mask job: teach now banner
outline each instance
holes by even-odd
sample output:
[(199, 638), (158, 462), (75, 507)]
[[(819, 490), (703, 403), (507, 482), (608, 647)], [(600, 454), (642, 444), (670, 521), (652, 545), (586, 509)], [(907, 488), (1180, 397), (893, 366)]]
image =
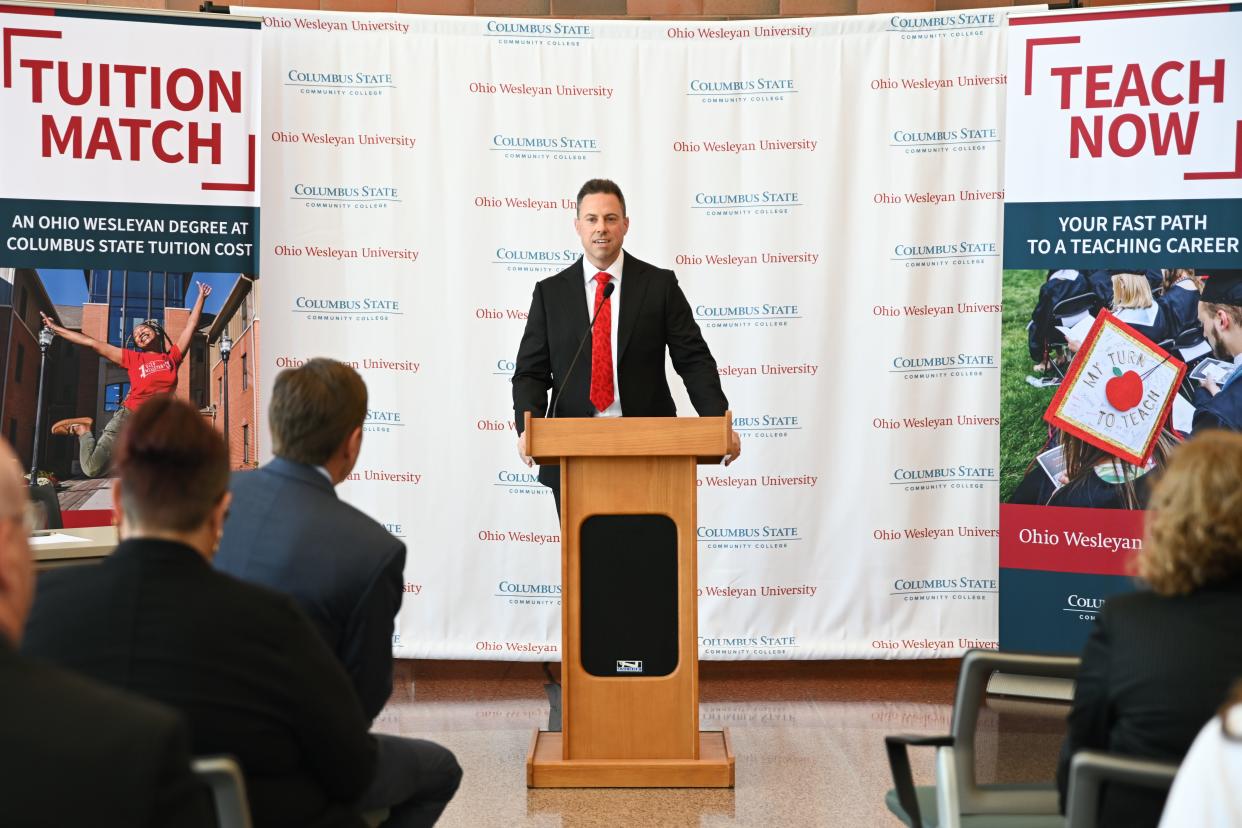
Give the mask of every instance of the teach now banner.
[(1242, 267), (1242, 15), (1237, 4), (1185, 3), (1104, 10), (1037, 13), (1011, 17), (1008, 31), (1002, 352), (1001, 377), (1000, 642), (1005, 649), (1074, 653), (1080, 651), (1107, 596), (1134, 588), (1133, 559), (1142, 550), (1144, 514), (1154, 481), (1184, 439), (1194, 439), (1195, 390), (1213, 351), (1198, 315), (1200, 291), (1215, 271)]

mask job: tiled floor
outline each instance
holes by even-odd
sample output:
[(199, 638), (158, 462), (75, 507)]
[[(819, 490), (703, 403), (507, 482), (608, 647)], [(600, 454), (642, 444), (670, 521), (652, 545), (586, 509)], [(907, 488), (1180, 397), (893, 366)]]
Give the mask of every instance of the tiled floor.
[[(947, 733), (958, 661), (888, 662), (787, 662), (703, 663), (701, 671), (701, 719), (704, 729), (729, 727), (737, 762), (734, 790), (527, 790), (523, 764), (533, 730), (546, 724), (548, 709), (541, 666), (527, 663), (399, 662), (395, 695), (375, 723), (378, 730), (433, 739), (454, 750), (465, 772), (462, 788), (440, 822), (440, 826), (670, 826), (899, 826), (883, 805), (884, 792), (891, 786), (882, 739), (888, 733)], [(1051, 779), (1065, 711), (1061, 706), (1000, 702), (983, 713), (979, 743), (980, 780), (1038, 781)], [(917, 782), (931, 779), (931, 751), (925, 750), (913, 754)]]

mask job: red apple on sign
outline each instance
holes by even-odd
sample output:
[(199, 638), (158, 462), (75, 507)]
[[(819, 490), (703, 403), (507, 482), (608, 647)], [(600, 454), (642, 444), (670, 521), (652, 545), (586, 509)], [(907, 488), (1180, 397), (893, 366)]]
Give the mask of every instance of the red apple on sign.
[(1142, 398), (1143, 386), (1142, 379), (1139, 374), (1132, 370), (1123, 372), (1115, 366), (1112, 370), (1115, 376), (1107, 382), (1105, 391), (1108, 402), (1119, 411), (1126, 411), (1136, 406)]

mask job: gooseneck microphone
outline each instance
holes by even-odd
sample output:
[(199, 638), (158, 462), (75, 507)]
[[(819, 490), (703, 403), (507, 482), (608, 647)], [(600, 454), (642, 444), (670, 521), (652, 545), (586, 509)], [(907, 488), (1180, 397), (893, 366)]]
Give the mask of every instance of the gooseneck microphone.
[(561, 383), (560, 390), (555, 393), (550, 417), (555, 418), (563, 392), (582, 351), (586, 341), (591, 337), (598, 315), (603, 305), (613, 293), (616, 286), (614, 282), (610, 281), (604, 287), (603, 296), (593, 313), (587, 330), (583, 336)]

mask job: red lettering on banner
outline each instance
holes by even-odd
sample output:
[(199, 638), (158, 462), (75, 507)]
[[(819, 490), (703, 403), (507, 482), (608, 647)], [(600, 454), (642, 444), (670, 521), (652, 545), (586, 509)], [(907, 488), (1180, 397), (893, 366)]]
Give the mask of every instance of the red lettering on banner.
[[(1112, 92), (1111, 76), (1116, 68), (1110, 64), (1053, 67), (1048, 72), (1060, 82), (1059, 106), (1065, 111), (1073, 106), (1075, 79), (1082, 75), (1085, 108), (1121, 108), (1126, 106), (1128, 98), (1135, 98), (1140, 105), (1150, 106), (1148, 88), (1141, 64), (1134, 63), (1125, 65), (1116, 93)], [(1188, 67), (1180, 61), (1165, 61), (1152, 72), (1151, 94), (1161, 105), (1172, 106), (1187, 100), (1192, 105), (1199, 104), (1204, 90), (1209, 90), (1211, 102), (1218, 104), (1224, 102), (1225, 59), (1215, 59), (1211, 72), (1205, 72), (1200, 60), (1190, 60), (1187, 84), (1188, 96), (1181, 93), (1170, 93), (1166, 88), (1166, 77), (1171, 73), (1181, 74)]]
[(1137, 113), (1124, 113), (1113, 119), (1105, 135), (1104, 116), (1098, 115), (1092, 116), (1090, 122), (1082, 116), (1070, 116), (1070, 158), (1078, 158), (1084, 149), (1093, 158), (1101, 157), (1107, 140), (1107, 148), (1114, 155), (1125, 158), (1134, 157), (1146, 147), (1149, 138), (1155, 156), (1166, 156), (1172, 148), (1178, 155), (1191, 155), (1200, 112), (1194, 111), (1189, 113), (1183, 124), (1182, 113), (1170, 112), (1162, 125), (1159, 113), (1147, 113), (1146, 123)]
[(1143, 545), (1144, 512), (1140, 510), (1121, 510), (1000, 504), (1000, 568), (1005, 569), (1021, 569), (1085, 574), (1132, 575), (1131, 562)]

